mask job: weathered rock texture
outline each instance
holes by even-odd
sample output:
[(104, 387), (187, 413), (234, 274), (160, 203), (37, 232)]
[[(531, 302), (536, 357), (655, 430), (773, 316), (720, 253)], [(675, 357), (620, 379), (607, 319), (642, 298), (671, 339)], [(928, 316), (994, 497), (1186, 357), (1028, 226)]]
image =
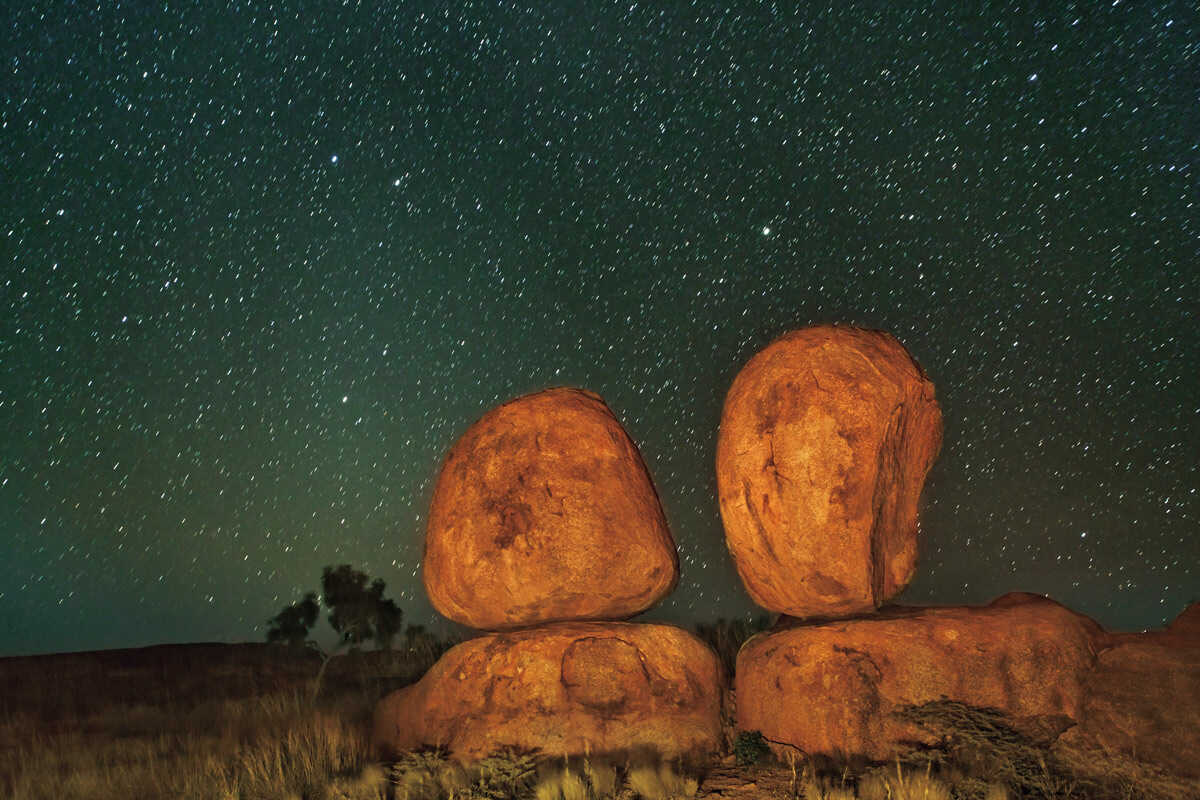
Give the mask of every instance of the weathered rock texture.
[(1195, 625), (1200, 616), (1200, 604), (1193, 604), (1164, 631), (1139, 634), (1121, 634), (1110, 638), (1112, 646), (1100, 653), (1096, 666), (1087, 681), (1080, 726), (1067, 733), (1067, 739), (1153, 763), (1175, 774), (1200, 778), (1200, 626)]
[(1031, 595), (1008, 595), (986, 607), (890, 608), (873, 617), (797, 626), (759, 635), (745, 644), (739, 654), (735, 682), (738, 728), (761, 731), (768, 739), (814, 754), (860, 754), (886, 760), (900, 751), (899, 741), (924, 741), (923, 731), (891, 715), (902, 707), (943, 699), (997, 709), (1031, 729), (1064, 716), (1079, 720), (1088, 675), (1102, 631), (1096, 623), (1048, 599)]
[(468, 761), (491, 754), (501, 747), (536, 748), (547, 754), (607, 753), (651, 748), (667, 756), (704, 756), (720, 747), (721, 672), (715, 655), (701, 640), (678, 628), (656, 624), (576, 622), (488, 635), (465, 642), (448, 651), (418, 683), (387, 696), (375, 710), (374, 741), (384, 755), (428, 745), (446, 746), (458, 759)]
[(552, 621), (626, 618), (646, 610), (667, 595), (678, 581), (678, 557), (656, 492), (637, 448), (599, 396), (579, 389), (559, 388), (524, 396), (492, 410), (467, 430), (449, 452), (436, 484), (428, 526), (423, 564), (424, 583), (435, 608), (449, 618), (477, 629), (505, 629)]
[(768, 610), (799, 617), (848, 615), (873, 610), (907, 586), (916, 564), (918, 500), (927, 474), (941, 446), (942, 423), (932, 384), (900, 343), (887, 333), (841, 326), (818, 326), (786, 334), (753, 357), (736, 377), (725, 399), (717, 448), (718, 495), (729, 548), (751, 597)]

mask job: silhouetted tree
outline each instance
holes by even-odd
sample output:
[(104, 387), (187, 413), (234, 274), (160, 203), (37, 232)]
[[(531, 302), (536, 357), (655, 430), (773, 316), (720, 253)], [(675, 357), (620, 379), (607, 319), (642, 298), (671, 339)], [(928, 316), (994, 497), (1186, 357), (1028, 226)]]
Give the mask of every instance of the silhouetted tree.
[[(326, 654), (314, 684), (314, 698), (319, 691), (322, 679), (330, 660), (344, 647), (355, 649), (367, 640), (373, 641), (379, 649), (390, 649), (394, 638), (401, 630), (403, 613), (393, 600), (384, 598), (385, 582), (379, 578), (368, 584), (368, 575), (346, 564), (335, 567), (327, 566), (322, 571), (323, 604), (329, 609), (328, 621), (338, 636), (338, 644)], [(301, 646), (308, 643), (308, 633), (318, 616), (319, 608), (316, 593), (309, 592), (303, 600), (287, 607), (269, 621), (270, 627), (266, 636), (269, 642), (285, 642)]]
[(381, 598), (378, 603), (374, 635), (374, 640), (378, 648), (385, 650), (391, 650), (394, 637), (401, 631), (403, 613), (393, 600)]
[(318, 618), (319, 608), (315, 592), (308, 592), (302, 600), (286, 607), (267, 622), (270, 626), (267, 633), (267, 642), (285, 642), (294, 648), (303, 648), (308, 642), (308, 633)]
[(416, 625), (410, 624), (404, 631), (407, 649), (413, 649), (417, 640), (427, 633), (425, 625)]
[(377, 605), (383, 589), (383, 581), (376, 581), (378, 592), (375, 585), (367, 589), (368, 576), (363, 572), (354, 569), (347, 563), (334, 568), (325, 566), (322, 576), (322, 587), (324, 604), (331, 609), (328, 620), (340, 638), (340, 643), (354, 647), (373, 637)]

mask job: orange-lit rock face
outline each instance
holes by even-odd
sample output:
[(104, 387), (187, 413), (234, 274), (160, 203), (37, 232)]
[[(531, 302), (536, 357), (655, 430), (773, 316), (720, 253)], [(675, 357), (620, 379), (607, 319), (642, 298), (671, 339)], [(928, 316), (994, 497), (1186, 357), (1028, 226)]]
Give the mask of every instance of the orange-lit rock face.
[(384, 755), (428, 745), (444, 745), (460, 760), (478, 759), (503, 747), (538, 748), (547, 755), (618, 752), (650, 747), (668, 757), (713, 753), (720, 745), (721, 674), (716, 656), (703, 642), (680, 628), (655, 624), (574, 622), (488, 635), (470, 640), (448, 651), (418, 683), (385, 697), (375, 710), (374, 741)]
[(1111, 636), (1112, 646), (1101, 653), (1095, 669), (1088, 679), (1082, 718), (1079, 727), (1068, 732), (1067, 736), (1085, 744), (1150, 762), (1176, 774), (1200, 778), (1200, 675), (1200, 605), (1193, 604), (1164, 631)]
[(1028, 724), (1062, 715), (1078, 720), (1083, 700), (1083, 686), (1095, 659), (1095, 643), (1104, 635), (1097, 624), (1047, 599), (1022, 597), (1015, 602), (998, 602), (990, 606), (925, 609), (886, 609), (877, 617), (807, 625), (761, 634), (744, 645), (739, 655), (735, 683), (739, 728), (760, 731), (769, 739), (793, 745), (811, 754), (860, 754), (883, 761), (897, 754), (900, 740), (922, 740), (921, 731), (892, 717), (892, 712), (904, 706), (945, 699), (999, 710)]
[(626, 618), (646, 610), (667, 595), (678, 581), (678, 556), (656, 493), (639, 452), (601, 398), (589, 392), (560, 388), (525, 396), (494, 409), (467, 430), (450, 451), (436, 483), (427, 533), (423, 565), (425, 585), (435, 609), (459, 623), (482, 629), (503, 629), (552, 621)]
[(799, 617), (844, 615), (873, 610), (908, 585), (916, 564), (918, 500), (927, 474), (940, 448), (942, 424), (932, 385), (904, 348), (887, 333), (837, 326), (817, 326), (785, 334), (751, 359), (736, 377), (725, 399), (717, 448), (717, 487), (727, 542), (745, 586), (756, 602), (769, 610)]

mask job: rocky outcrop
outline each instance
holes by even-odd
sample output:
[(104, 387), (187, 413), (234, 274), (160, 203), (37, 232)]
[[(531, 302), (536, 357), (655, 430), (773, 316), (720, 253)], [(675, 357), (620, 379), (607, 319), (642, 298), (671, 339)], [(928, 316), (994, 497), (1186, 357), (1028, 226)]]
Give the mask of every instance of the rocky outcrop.
[(817, 326), (785, 334), (752, 358), (738, 374), (726, 396), (716, 453), (718, 494), (728, 545), (747, 590), (756, 602), (769, 610), (798, 617), (837, 616), (872, 611), (908, 585), (916, 564), (918, 502), (925, 479), (941, 445), (942, 423), (932, 384), (902, 345), (888, 333), (841, 326)]
[(418, 683), (387, 696), (375, 710), (374, 743), (385, 755), (429, 745), (445, 746), (460, 760), (477, 759), (504, 747), (538, 748), (546, 755), (619, 752), (649, 747), (666, 756), (697, 756), (714, 752), (720, 745), (721, 672), (715, 654), (700, 640), (679, 628), (655, 624), (583, 622), (555, 624), (472, 639), (448, 651)]
[(667, 595), (678, 581), (678, 558), (655, 490), (637, 448), (599, 396), (579, 389), (559, 388), (524, 396), (494, 409), (469, 428), (449, 452), (436, 484), (427, 530), (423, 564), (425, 585), (435, 609), (451, 619), (476, 629), (504, 629), (562, 620), (622, 619), (644, 611)]
[(454, 646), (415, 684), (385, 697), (376, 708), (373, 738), (382, 757), (425, 746), (442, 746), (462, 762), (483, 758), (505, 748), (535, 749), (548, 756), (652, 750), (666, 757), (701, 757), (720, 747), (724, 677), (716, 654), (697, 637), (672, 626), (611, 621), (640, 613), (664, 597), (678, 581), (678, 560), (659, 500), (636, 447), (598, 395), (562, 387), (525, 396), (494, 409), (467, 430), (449, 452), (435, 487), (423, 561), (425, 586), (436, 609), (465, 625), (498, 631)]
[(1067, 740), (1109, 751), (1113, 751), (1154, 764), (1178, 775), (1200, 778), (1200, 662), (1200, 604), (1193, 603), (1164, 631), (1118, 635), (1111, 638), (1111, 646), (1100, 653), (1094, 670), (1087, 678), (1080, 725), (1067, 733)]
[(752, 638), (739, 652), (735, 682), (738, 728), (761, 731), (769, 740), (812, 754), (859, 754), (884, 761), (902, 750), (901, 741), (921, 741), (926, 734), (892, 714), (901, 708), (942, 699), (998, 710), (1033, 729), (1040, 720), (1080, 719), (1085, 687), (1103, 633), (1096, 623), (1048, 599), (1031, 595), (1010, 595), (984, 607), (892, 608), (871, 617), (786, 627)]
[(1170, 624), (1164, 632), (1168, 635), (1176, 638), (1183, 642), (1195, 645), (1200, 645), (1200, 602), (1191, 602)]

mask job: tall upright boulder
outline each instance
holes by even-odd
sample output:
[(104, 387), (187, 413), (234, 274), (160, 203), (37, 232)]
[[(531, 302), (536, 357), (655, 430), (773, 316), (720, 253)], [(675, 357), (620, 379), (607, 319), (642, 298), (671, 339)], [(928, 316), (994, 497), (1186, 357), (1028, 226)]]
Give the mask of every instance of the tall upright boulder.
[(918, 504), (924, 481), (941, 445), (942, 423), (933, 385), (903, 346), (887, 332), (824, 324), (784, 334), (752, 358), (738, 374), (728, 392), (721, 419), (716, 462), (719, 503), (729, 548), (748, 592), (757, 603), (772, 611), (799, 617), (829, 617), (872, 611), (906, 587), (913, 574), (917, 556)]
[(556, 621), (626, 618), (646, 610), (667, 595), (678, 582), (678, 557), (654, 486), (637, 448), (600, 397), (582, 389), (556, 388), (521, 397), (491, 410), (465, 432), (449, 452), (437, 480), (427, 529), (423, 565), (424, 583), (435, 609), (451, 619), (476, 629), (506, 629)]

